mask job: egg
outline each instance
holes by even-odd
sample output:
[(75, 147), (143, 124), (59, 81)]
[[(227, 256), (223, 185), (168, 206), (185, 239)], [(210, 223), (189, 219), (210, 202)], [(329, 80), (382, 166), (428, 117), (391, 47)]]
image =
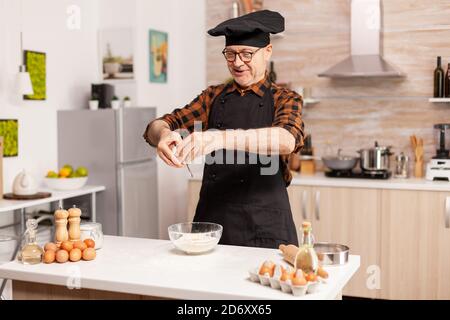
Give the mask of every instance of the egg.
[(95, 241), (91, 239), (85, 239), (84, 242), (87, 246), (89, 248), (95, 248)]
[(327, 279), (328, 277), (328, 272), (326, 271), (321, 267), (319, 267), (317, 271), (317, 275), (324, 279)]
[(268, 274), (270, 277), (271, 271), (271, 269), (263, 265), (263, 267), (262, 265), (259, 271), (259, 274), (262, 275)]
[(44, 250), (47, 251), (51, 251), (49, 250), (56, 252), (58, 249), (57, 245), (54, 243), (50, 242), (46, 244), (45, 243)]
[(280, 281), (284, 281), (291, 280), (294, 278), (292, 273), (285, 272), (283, 273), (282, 274), (280, 278)]
[(43, 258), (43, 262), (49, 264), (54, 262), (55, 261), (55, 257), (56, 255), (55, 251), (51, 250), (48, 250), (44, 252)]
[(75, 262), (79, 261), (81, 259), (82, 255), (82, 251), (78, 248), (75, 248), (70, 251), (69, 256), (70, 261)]
[(307, 274), (305, 278), (306, 278), (306, 280), (310, 282), (314, 282), (317, 281), (317, 275), (312, 272), (311, 272)]
[(69, 253), (65, 250), (61, 249), (56, 252), (56, 261), (59, 263), (64, 263), (68, 261), (69, 257)]
[(61, 244), (60, 248), (68, 252), (70, 252), (73, 248), (73, 243), (70, 241), (63, 241)]
[(82, 251), (84, 251), (87, 247), (87, 246), (84, 242), (80, 241), (77, 241), (73, 243), (73, 247), (74, 249), (77, 248), (81, 250)]
[(89, 261), (95, 259), (96, 256), (96, 252), (94, 248), (88, 248), (83, 251), (82, 256), (83, 260)]
[(294, 277), (292, 280), (292, 285), (297, 286), (303, 286), (307, 284), (307, 282), (305, 278), (301, 277)]
[(271, 269), (274, 268), (275, 268), (275, 263), (270, 260), (266, 260), (263, 264), (265, 266)]
[(282, 273), (280, 279), (280, 281), (284, 281), (291, 280), (294, 278), (295, 271), (291, 268), (286, 268), (281, 267)]

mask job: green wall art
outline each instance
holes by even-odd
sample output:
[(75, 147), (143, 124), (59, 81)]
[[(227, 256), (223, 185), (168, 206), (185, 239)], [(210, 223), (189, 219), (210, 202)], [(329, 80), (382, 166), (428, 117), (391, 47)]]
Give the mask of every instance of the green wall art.
[(150, 82), (163, 83), (167, 82), (168, 53), (168, 34), (165, 32), (157, 31), (153, 30), (149, 30), (149, 48), (150, 56), (149, 54), (150, 78)]
[(26, 68), (30, 75), (31, 80), (34, 94), (30, 95), (25, 95), (23, 99), (32, 100), (46, 100), (46, 54), (41, 52), (25, 50), (24, 53), (24, 57)]
[(4, 147), (3, 149), (4, 157), (13, 157), (18, 156), (18, 120), (10, 119), (0, 119), (0, 136), (4, 136)]

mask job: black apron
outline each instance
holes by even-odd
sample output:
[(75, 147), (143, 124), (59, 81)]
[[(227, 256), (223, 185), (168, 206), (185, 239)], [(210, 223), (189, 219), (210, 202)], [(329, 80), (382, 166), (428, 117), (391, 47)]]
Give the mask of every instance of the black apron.
[[(220, 244), (273, 248), (278, 248), (279, 244), (298, 244), (297, 235), (291, 212), (286, 186), (280, 167), (281, 159), (276, 155), (276, 174), (262, 175), (260, 169), (274, 166), (267, 163), (267, 155), (264, 160), (257, 155), (239, 151), (219, 150), (207, 156), (204, 170), (199, 202), (197, 206), (194, 221), (201, 222), (214, 222), (223, 226), (223, 233)], [(227, 94), (225, 88), (220, 95), (214, 100), (208, 120), (208, 129), (216, 128), (220, 130), (233, 129), (253, 129), (267, 127), (271, 127), (274, 116), (274, 102), (273, 95), (270, 89), (264, 88), (265, 92), (262, 98), (251, 91), (242, 96), (237, 90)], [(227, 153), (232, 156), (233, 160), (231, 164), (225, 162)], [(223, 163), (213, 163), (212, 158), (219, 159), (221, 154)], [(249, 159), (258, 160), (249, 163)]]

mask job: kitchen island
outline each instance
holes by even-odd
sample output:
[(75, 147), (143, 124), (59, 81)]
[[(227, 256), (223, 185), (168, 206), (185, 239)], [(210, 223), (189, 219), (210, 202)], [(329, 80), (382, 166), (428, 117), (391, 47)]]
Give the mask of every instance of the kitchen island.
[(298, 297), (261, 285), (250, 280), (248, 271), (267, 259), (284, 264), (279, 250), (219, 245), (211, 252), (201, 255), (187, 255), (175, 249), (171, 241), (109, 236), (105, 236), (103, 248), (98, 250), (96, 259), (92, 261), (69, 262), (62, 264), (55, 263), (51, 264), (23, 265), (16, 260), (0, 266), (0, 278), (13, 279), (13, 299), (153, 299), (157, 298), (182, 299), (340, 299), (343, 288), (360, 266), (360, 256), (350, 255), (347, 264), (340, 266), (325, 266), (330, 276), (321, 286), (319, 292)]

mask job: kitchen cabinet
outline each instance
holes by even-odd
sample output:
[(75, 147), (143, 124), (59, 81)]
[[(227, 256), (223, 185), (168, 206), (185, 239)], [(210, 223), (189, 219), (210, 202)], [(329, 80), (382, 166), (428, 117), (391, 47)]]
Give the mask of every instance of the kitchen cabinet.
[[(389, 188), (389, 183), (399, 183), (397, 179), (388, 180), (383, 187), (372, 188), (366, 187), (331, 186), (311, 185), (295, 183), (288, 188), (288, 192), (294, 221), (296, 225), (300, 243), (301, 239), (301, 225), (303, 221), (311, 221), (316, 241), (345, 244), (350, 247), (350, 254), (361, 255), (361, 265), (344, 290), (343, 295), (359, 297), (390, 299), (450, 299), (450, 278), (448, 274), (450, 269), (450, 191), (438, 190), (413, 190)], [(201, 181), (190, 181), (189, 211), (193, 217), (198, 197)]]
[(378, 243), (380, 228), (380, 190), (372, 189), (325, 187), (290, 186), (289, 191), (292, 213), (301, 239), (301, 221), (307, 220), (312, 222), (313, 232), (316, 241), (344, 244), (350, 247), (350, 252), (361, 256), (361, 267), (348, 284), (343, 293), (344, 295), (370, 298), (376, 298), (378, 293), (375, 287), (371, 289), (366, 286), (367, 276), (366, 269), (373, 265), (380, 266), (380, 256)]
[(450, 279), (449, 275), (450, 265), (450, 192), (409, 191), (405, 190), (382, 190), (382, 206), (381, 259), (382, 263), (381, 268), (381, 297), (388, 299), (450, 299)]
[[(306, 186), (291, 186), (287, 188), (292, 213), (294, 222), (296, 226), (298, 238), (298, 242), (301, 243), (302, 238), (301, 230), (301, 226), (303, 221), (308, 221), (309, 218), (312, 211), (312, 187)], [(314, 234), (314, 228), (313, 231)]]

